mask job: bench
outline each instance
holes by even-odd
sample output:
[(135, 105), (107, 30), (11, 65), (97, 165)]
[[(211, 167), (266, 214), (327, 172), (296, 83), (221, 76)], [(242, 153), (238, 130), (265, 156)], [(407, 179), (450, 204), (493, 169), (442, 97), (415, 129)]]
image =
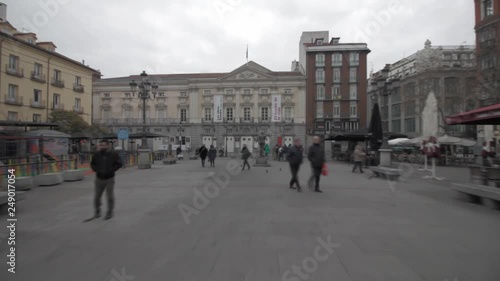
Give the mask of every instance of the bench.
[(171, 165), (176, 164), (176, 160), (177, 162), (176, 158), (172, 158), (174, 157), (170, 158), (166, 158), (162, 160), (164, 161), (162, 161), (164, 165)]
[(370, 179), (374, 177), (376, 177), (391, 180), (398, 181), (401, 174), (402, 174), (402, 170), (394, 168), (386, 167), (382, 167), (378, 166), (374, 167), (373, 166), (369, 168), (372, 172), (372, 175), (368, 178)]
[(57, 185), (63, 182), (63, 178), (61, 174), (62, 173), (48, 173), (46, 174), (40, 174), (35, 177), (35, 183), (39, 186), (50, 186)]
[(68, 182), (74, 181), (78, 181), (83, 180), (84, 176), (84, 172), (81, 170), (65, 170), (67, 171), (63, 171), (62, 175), (63, 181), (70, 181)]
[[(20, 191), (29, 190), (34, 186), (34, 181), (33, 177), (16, 177), (15, 179), (15, 183), (12, 185), (14, 186), (16, 190)], [(2, 184), (4, 184), (2, 186), (4, 190), (7, 190), (8, 186), (8, 179), (4, 179)]]
[(493, 187), (485, 185), (473, 184), (463, 184), (455, 183), (452, 185), (452, 189), (462, 194), (464, 198), (470, 202), (478, 203), (482, 203), (484, 205), (494, 209), (500, 209), (500, 189)]

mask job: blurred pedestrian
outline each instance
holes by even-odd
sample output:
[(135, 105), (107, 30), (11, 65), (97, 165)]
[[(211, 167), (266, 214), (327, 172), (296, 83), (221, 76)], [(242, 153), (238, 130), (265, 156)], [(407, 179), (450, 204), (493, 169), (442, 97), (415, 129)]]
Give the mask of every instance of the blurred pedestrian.
[(294, 146), (290, 146), (287, 153), (287, 159), (289, 163), (292, 176), (292, 178), (290, 181), (289, 188), (291, 189), (295, 189), (294, 184), (297, 186), (298, 193), (302, 191), (298, 178), (298, 173), (301, 165), (303, 161), (303, 155), (301, 147), (300, 141), (301, 140), (297, 139), (294, 142)]
[[(324, 150), (321, 145), (321, 140), (319, 136), (314, 136), (313, 140), (313, 144), (308, 150), (308, 160), (310, 161), (312, 169), (315, 182), (314, 189), (315, 192), (322, 193), (319, 187), (320, 178), (323, 166), (325, 162)], [(311, 177), (311, 181), (314, 179)], [(310, 186), (312, 185), (312, 181), (310, 184)]]
[(243, 147), (241, 151), (242, 155), (242, 159), (244, 160), (242, 168), (242, 172), (245, 168), (245, 166), (248, 166), (248, 171), (250, 168), (250, 164), (249, 166), (248, 160), (251, 155), (250, 151), (249, 150), (246, 145), (247, 144), (243, 144)]
[(215, 147), (212, 144), (208, 152), (208, 156), (210, 164), (211, 167), (215, 167), (215, 159), (217, 155), (217, 151)]
[(354, 166), (352, 170), (353, 173), (357, 173), (356, 172), (357, 167), (359, 167), (360, 173), (364, 173), (362, 168), (363, 164), (362, 164), (366, 155), (363, 146), (358, 144), (355, 148), (353, 155), (354, 157)]
[(199, 154), (201, 159), (202, 167), (205, 167), (205, 160), (207, 156), (208, 152), (208, 150), (205, 146), (205, 144), (202, 144), (202, 145), (199, 150)]

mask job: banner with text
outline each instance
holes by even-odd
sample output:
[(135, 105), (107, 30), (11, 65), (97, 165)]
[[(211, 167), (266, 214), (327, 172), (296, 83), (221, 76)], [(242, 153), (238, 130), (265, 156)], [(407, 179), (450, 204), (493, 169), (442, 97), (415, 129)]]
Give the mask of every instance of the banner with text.
[(273, 95), (272, 98), (272, 122), (281, 122), (282, 120), (282, 113), (281, 100), (281, 96), (279, 95)]
[(223, 122), (223, 96), (221, 95), (215, 95), (214, 98), (214, 107), (213, 118), (214, 122)]

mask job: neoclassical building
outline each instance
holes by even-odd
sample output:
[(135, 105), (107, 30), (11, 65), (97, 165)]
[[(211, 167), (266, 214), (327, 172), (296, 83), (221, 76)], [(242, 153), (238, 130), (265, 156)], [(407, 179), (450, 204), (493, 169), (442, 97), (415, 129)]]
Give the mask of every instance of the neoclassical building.
[[(222, 145), (228, 154), (238, 153), (244, 143), (253, 151), (258, 147), (257, 138), (261, 133), (265, 134), (270, 145), (283, 144), (291, 144), (295, 138), (305, 141), (305, 91), (306, 77), (299, 71), (272, 71), (251, 61), (228, 73), (210, 73), (153, 75), (149, 76), (150, 81), (157, 83), (159, 87), (156, 98), (146, 103), (146, 131), (164, 136), (150, 140), (150, 145), (155, 150), (164, 150), (171, 144), (173, 149), (182, 144), (183, 149), (195, 149), (202, 144), (215, 146), (219, 149)], [(133, 97), (129, 84), (132, 80), (139, 81), (141, 76), (133, 76), (96, 80), (93, 85), (93, 122), (106, 126), (117, 132), (121, 129), (128, 129), (130, 133), (141, 133), (143, 128), (142, 101)], [(135, 149), (141, 141), (123, 141), (124, 149), (129, 150)], [(114, 146), (121, 146), (120, 142)]]

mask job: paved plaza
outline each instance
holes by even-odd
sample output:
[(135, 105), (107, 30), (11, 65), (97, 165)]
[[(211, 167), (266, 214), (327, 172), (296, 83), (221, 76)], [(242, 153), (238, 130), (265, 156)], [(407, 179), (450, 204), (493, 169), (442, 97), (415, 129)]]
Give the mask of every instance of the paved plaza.
[[(310, 169), (307, 162), (302, 166), (299, 176), (305, 190), (302, 194), (288, 188), (289, 174), (287, 163), (273, 161), (270, 168), (253, 167), (249, 172), (228, 169), (237, 159), (217, 159), (217, 168), (201, 167), (199, 161), (187, 160), (171, 166), (155, 165), (150, 170), (124, 169), (117, 174), (115, 217), (108, 221), (100, 219), (85, 223), (81, 222), (92, 215), (93, 176), (84, 181), (34, 189), (28, 192), (25, 200), (18, 203), (17, 250), (16, 274), (7, 273), (6, 261), (6, 239), (0, 238), (2, 270), (0, 280), (49, 281), (87, 280), (92, 281), (173, 280), (184, 281), (269, 281), (273, 280), (358, 281), (500, 281), (500, 212), (459, 200), (456, 193), (448, 188), (449, 182), (467, 180), (463, 169), (446, 169), (441, 172), (452, 178), (440, 183), (422, 180), (423, 173), (416, 171), (407, 174), (400, 183), (393, 184), (379, 179), (368, 179), (368, 174), (352, 174), (347, 164), (329, 162), (330, 174), (322, 179), (323, 194), (311, 192), (305, 185)], [(0, 222), (6, 224), (7, 216), (1, 215)], [(2, 226), (0, 233), (5, 237), (7, 230)]]

